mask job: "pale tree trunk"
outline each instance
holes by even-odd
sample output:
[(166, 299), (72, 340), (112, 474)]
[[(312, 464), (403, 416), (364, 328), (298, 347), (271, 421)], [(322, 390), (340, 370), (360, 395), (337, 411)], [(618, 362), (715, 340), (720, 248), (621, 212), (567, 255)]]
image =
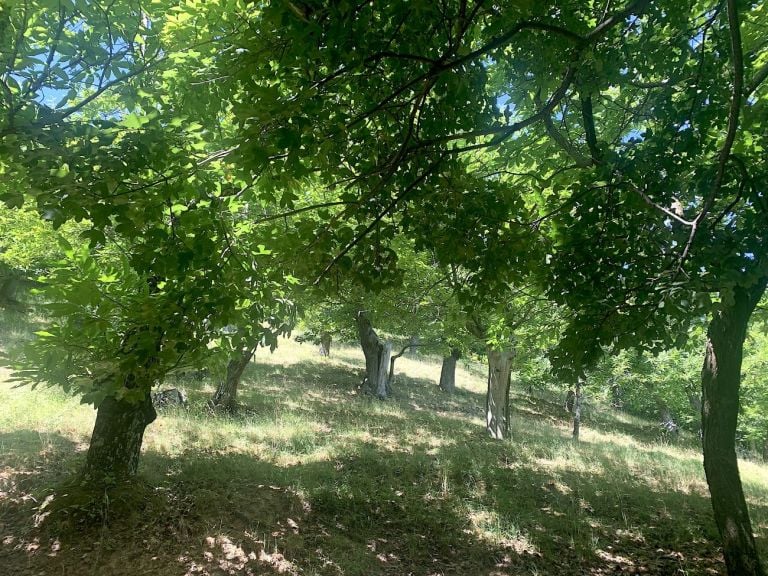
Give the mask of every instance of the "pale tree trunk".
[(212, 406), (228, 412), (235, 412), (237, 409), (237, 393), (242, 374), (254, 355), (256, 347), (243, 348), (240, 355), (233, 358), (228, 362), (226, 376), (225, 380), (220, 383), (211, 401)]
[(156, 414), (150, 395), (151, 385), (145, 387), (146, 392), (140, 402), (134, 403), (109, 397), (105, 398), (98, 407), (96, 420), (92, 434), (84, 468), (83, 475), (86, 481), (93, 484), (118, 482), (129, 478), (137, 473), (143, 436), (146, 427), (155, 420)]
[[(702, 409), (702, 399), (700, 391), (698, 394), (690, 393), (688, 395), (689, 404), (696, 414), (701, 415)], [(701, 421), (699, 421), (698, 426), (698, 435), (700, 439), (703, 438), (703, 430)]]
[(499, 349), (488, 349), (489, 368), (486, 401), (486, 428), (491, 438), (502, 439), (508, 437), (509, 427), (509, 391), (511, 379), (511, 364), (514, 357), (514, 351), (510, 348)]
[(721, 537), (727, 570), (730, 576), (766, 576), (757, 551), (739, 473), (735, 443), (735, 437), (739, 407), (739, 394), (743, 348), (750, 316), (765, 290), (767, 280), (762, 278), (759, 283), (749, 289), (738, 288), (734, 291), (732, 304), (724, 304), (713, 316), (708, 329), (705, 357), (702, 373), (702, 418), (704, 465), (716, 523)]
[(573, 428), (572, 435), (575, 440), (579, 440), (581, 417), (582, 382), (582, 378), (578, 378), (576, 384), (574, 392), (572, 409), (573, 419)]
[(320, 336), (319, 354), (324, 357), (329, 357), (331, 348), (332, 338), (331, 334), (327, 332), (322, 332)]
[(391, 343), (381, 341), (373, 329), (371, 323), (364, 313), (360, 312), (357, 319), (359, 339), (366, 359), (366, 377), (363, 383), (363, 390), (368, 393), (373, 394), (382, 399), (387, 398), (391, 393), (388, 371), (392, 349)]
[(408, 355), (414, 357), (418, 355), (418, 348), (420, 345), (420, 338), (416, 335), (411, 335), (409, 341), (409, 345), (408, 343), (409, 348)]
[(455, 375), (457, 362), (460, 356), (460, 350), (453, 348), (449, 356), (444, 357), (442, 365), (439, 386), (444, 392), (453, 393), (455, 390)]

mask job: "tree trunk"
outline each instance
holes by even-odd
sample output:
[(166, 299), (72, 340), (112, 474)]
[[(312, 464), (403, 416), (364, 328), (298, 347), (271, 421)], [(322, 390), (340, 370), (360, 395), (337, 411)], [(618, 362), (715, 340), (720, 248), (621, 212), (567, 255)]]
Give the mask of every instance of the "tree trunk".
[(137, 473), (140, 454), (145, 428), (156, 419), (156, 413), (147, 387), (145, 396), (137, 404), (109, 397), (105, 398), (98, 407), (96, 420), (92, 434), (83, 472), (84, 477), (88, 482), (96, 484), (118, 482), (129, 478)]
[(256, 347), (251, 348), (244, 348), (239, 356), (231, 359), (228, 364), (226, 376), (225, 380), (220, 383), (214, 395), (211, 400), (211, 404), (216, 407), (228, 412), (235, 412), (237, 408), (237, 391), (243, 373), (255, 353)]
[(449, 356), (444, 357), (442, 365), (439, 386), (444, 392), (451, 393), (455, 392), (455, 376), (457, 360), (460, 358), (460, 350), (453, 348)]
[(575, 441), (579, 440), (581, 417), (582, 380), (578, 377), (574, 392), (572, 409), (573, 419), (573, 428), (572, 435)]
[(732, 304), (723, 304), (721, 309), (714, 313), (708, 329), (706, 350), (702, 374), (702, 417), (704, 465), (716, 523), (721, 537), (728, 574), (732, 576), (765, 576), (757, 551), (739, 473), (735, 443), (735, 436), (739, 407), (739, 394), (743, 346), (750, 317), (766, 286), (766, 279), (762, 279), (758, 284), (749, 289), (738, 288), (734, 291)]
[(488, 349), (488, 359), (489, 363), (488, 382), (486, 401), (486, 428), (491, 437), (497, 439), (502, 439), (508, 436), (509, 426), (508, 397), (511, 378), (511, 364), (514, 357), (514, 352), (511, 348), (501, 349)]
[(320, 336), (319, 354), (324, 357), (329, 357), (331, 348), (332, 337), (330, 333), (326, 332), (322, 332)]
[(387, 398), (391, 393), (391, 388), (388, 371), (392, 349), (391, 343), (381, 341), (373, 329), (369, 319), (361, 311), (357, 319), (359, 337), (366, 361), (366, 377), (363, 383), (363, 390), (368, 393), (374, 394), (381, 399)]
[(415, 358), (418, 354), (418, 348), (420, 345), (420, 338), (416, 335), (412, 335), (409, 339), (409, 350), (408, 355)]

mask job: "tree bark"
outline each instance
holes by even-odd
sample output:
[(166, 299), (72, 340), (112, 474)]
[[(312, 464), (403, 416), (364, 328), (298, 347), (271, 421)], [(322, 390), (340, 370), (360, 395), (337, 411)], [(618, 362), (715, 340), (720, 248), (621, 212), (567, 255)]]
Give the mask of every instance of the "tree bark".
[(117, 482), (128, 479), (137, 473), (143, 436), (146, 427), (156, 419), (156, 413), (149, 394), (150, 387), (146, 387), (146, 393), (139, 403), (132, 403), (110, 397), (105, 398), (98, 407), (96, 420), (92, 434), (83, 472), (83, 476), (89, 483), (98, 484)]
[(215, 407), (228, 412), (235, 412), (237, 409), (237, 392), (242, 375), (245, 369), (251, 360), (255, 352), (256, 346), (251, 348), (244, 348), (239, 356), (233, 358), (229, 361), (225, 380), (220, 383), (214, 395), (211, 400), (211, 404)]
[(572, 435), (575, 441), (579, 440), (581, 417), (582, 380), (578, 377), (574, 391), (572, 412), (573, 416), (573, 428)]
[(511, 348), (499, 349), (488, 349), (489, 368), (488, 377), (488, 385), (486, 399), (486, 429), (491, 437), (497, 439), (507, 438), (509, 431), (509, 416), (508, 399), (511, 377), (511, 364), (514, 357), (514, 352)]
[(322, 332), (320, 336), (319, 354), (324, 357), (329, 357), (331, 348), (332, 338), (331, 334), (327, 332)]
[(421, 345), (419, 336), (415, 335), (411, 335), (409, 339), (409, 350), (408, 355), (414, 357), (418, 355), (418, 347)]
[(750, 316), (765, 290), (766, 278), (749, 289), (737, 288), (733, 295), (733, 301), (714, 313), (708, 329), (706, 350), (702, 374), (702, 418), (704, 465), (717, 527), (721, 537), (727, 570), (730, 576), (766, 576), (757, 551), (739, 473), (735, 442), (735, 437), (739, 407), (739, 394), (743, 348)]
[(151, 388), (160, 375), (157, 364), (157, 352), (161, 349), (164, 336), (163, 330), (156, 326), (145, 325), (126, 330), (118, 353), (142, 362), (136, 371), (121, 374), (122, 384), (131, 393), (131, 400), (107, 395), (97, 407), (97, 414), (82, 475), (84, 482), (97, 486), (126, 480), (137, 473), (145, 428), (155, 420), (157, 415), (151, 399)]
[(444, 357), (442, 365), (439, 386), (444, 392), (451, 393), (455, 392), (455, 376), (457, 361), (460, 356), (460, 350), (453, 348), (449, 356)]
[(391, 388), (388, 371), (392, 349), (391, 343), (381, 341), (373, 329), (370, 321), (364, 313), (359, 312), (357, 319), (359, 339), (366, 359), (366, 377), (363, 383), (363, 391), (373, 394), (382, 399), (386, 399), (391, 393)]

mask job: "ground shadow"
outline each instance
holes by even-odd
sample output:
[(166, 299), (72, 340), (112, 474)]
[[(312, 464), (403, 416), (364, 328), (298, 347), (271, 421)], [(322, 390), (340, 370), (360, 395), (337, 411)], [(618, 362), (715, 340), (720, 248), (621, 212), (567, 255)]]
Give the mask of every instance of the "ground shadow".
[[(209, 449), (190, 438), (190, 448), (175, 457), (150, 451), (142, 459), (142, 480), (131, 493), (105, 494), (98, 522), (75, 523), (39, 516), (46, 497), (61, 495), (64, 477), (82, 461), (75, 444), (54, 434), (44, 443), (36, 432), (23, 430), (0, 438), (0, 446), (14, 446), (0, 457), (6, 483), (0, 498), (0, 527), (14, 539), (2, 540), (0, 563), (21, 576), (36, 574), (293, 574), (349, 575), (452, 574), (508, 576), (527, 574), (595, 575), (616, 573), (707, 574), (723, 571), (707, 495), (645, 475), (634, 476), (620, 455), (600, 455), (597, 444), (570, 444), (567, 430), (551, 426), (566, 420), (556, 403), (515, 401), (520, 421), (509, 443), (488, 440), (474, 416), (482, 417), (483, 395), (463, 389), (453, 396), (443, 394), (432, 380), (399, 374), (393, 399), (385, 403), (359, 394), (360, 371), (347, 365), (309, 361), (286, 366), (251, 364), (243, 379), (241, 415), (227, 421), (253, 427), (259, 416), (279, 411), (326, 424), (308, 445), (289, 437), (285, 445), (295, 447), (297, 457), (281, 464), (230, 449)], [(202, 411), (210, 383), (189, 384), (192, 412), (204, 422), (213, 417)], [(637, 453), (647, 460), (675, 458), (661, 449), (644, 447)], [(365, 426), (369, 434), (340, 439), (339, 430)], [(750, 507), (755, 517), (768, 518), (768, 505), (760, 501)], [(768, 544), (762, 534), (758, 542), (764, 551)], [(690, 459), (679, 464), (692, 467), (698, 464)]]

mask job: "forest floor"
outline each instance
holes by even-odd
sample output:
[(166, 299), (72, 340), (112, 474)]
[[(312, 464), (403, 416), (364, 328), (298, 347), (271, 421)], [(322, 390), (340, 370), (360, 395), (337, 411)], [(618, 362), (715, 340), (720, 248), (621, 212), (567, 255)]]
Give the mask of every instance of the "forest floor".
[[(212, 415), (205, 406), (214, 389), (212, 381), (180, 380), (166, 384), (185, 388), (191, 397), (189, 409), (168, 409), (147, 429), (140, 479), (131, 486), (119, 486), (86, 505), (69, 481), (82, 463), (95, 412), (57, 389), (12, 388), (7, 372), (0, 372), (0, 569), (3, 576), (62, 575), (227, 575), (231, 574), (362, 575), (582, 575), (633, 574), (672, 575), (722, 574), (724, 570), (697, 446), (693, 438), (665, 439), (656, 423), (639, 420), (591, 403), (578, 445), (571, 440), (568, 417), (556, 393), (513, 391), (512, 440), (492, 441), (483, 433), (485, 374), (481, 366), (459, 365), (456, 394), (449, 396), (438, 390), (440, 360), (423, 356), (398, 359), (394, 398), (383, 402), (358, 394), (364, 358), (358, 348), (334, 346), (331, 359), (318, 357), (316, 346), (283, 340), (274, 355), (261, 350), (245, 374), (241, 393), (242, 411), (236, 416)], [(768, 466), (743, 460), (742, 477), (763, 558), (768, 559)]]

